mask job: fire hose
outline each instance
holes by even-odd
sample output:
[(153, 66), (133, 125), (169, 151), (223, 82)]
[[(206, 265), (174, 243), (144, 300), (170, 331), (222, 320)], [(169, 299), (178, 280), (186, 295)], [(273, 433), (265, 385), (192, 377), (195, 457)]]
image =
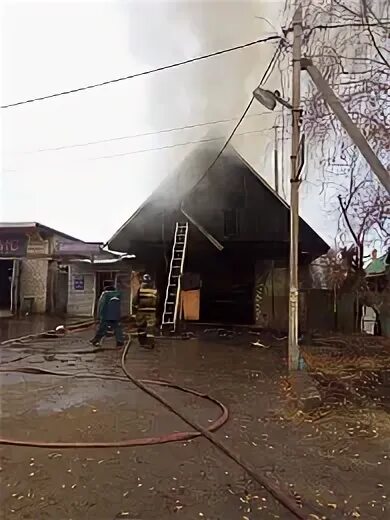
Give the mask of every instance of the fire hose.
[[(193, 429), (193, 431), (172, 433), (161, 436), (105, 442), (48, 442), (0, 438), (0, 445), (9, 445), (42, 448), (55, 448), (59, 449), (76, 448), (99, 448), (130, 447), (159, 444), (189, 440), (200, 436), (204, 437), (213, 445), (242, 468), (259, 484), (263, 487), (281, 504), (297, 518), (301, 520), (307, 520), (326, 517), (317, 515), (313, 510), (297, 504), (294, 499), (276, 485), (266, 476), (259, 473), (249, 462), (244, 460), (239, 454), (234, 452), (212, 433), (218, 429), (227, 421), (229, 416), (227, 408), (219, 401), (209, 396), (167, 381), (155, 380), (141, 380), (134, 377), (126, 368), (126, 357), (131, 344), (131, 334), (129, 339), (124, 347), (121, 358), (121, 366), (126, 378), (115, 376), (95, 374), (74, 374), (70, 372), (53, 372), (49, 370), (39, 369), (29, 367), (16, 369), (0, 369), (1, 372), (20, 371), (32, 373), (42, 373), (67, 377), (95, 377), (105, 379), (113, 379), (128, 380), (138, 388), (152, 397)], [(157, 385), (172, 388), (210, 401), (216, 404), (222, 411), (220, 416), (206, 428), (199, 424), (172, 405), (163, 397), (148, 385)], [(85, 327), (73, 327), (72, 332), (83, 329)]]

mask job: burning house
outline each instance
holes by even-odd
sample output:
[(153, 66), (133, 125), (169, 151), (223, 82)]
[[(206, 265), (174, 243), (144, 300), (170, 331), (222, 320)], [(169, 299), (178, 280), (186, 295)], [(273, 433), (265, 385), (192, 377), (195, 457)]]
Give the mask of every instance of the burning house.
[[(154, 277), (160, 296), (159, 315), (166, 324), (174, 321), (180, 311), (176, 294), (177, 284), (181, 284), (181, 296), (184, 303), (184, 318), (210, 323), (255, 324), (266, 327), (282, 329), (287, 327), (288, 311), (289, 213), (289, 206), (236, 151), (230, 150), (219, 158), (211, 169), (189, 174), (189, 166), (169, 176), (115, 234), (108, 242), (109, 249), (135, 254), (139, 268), (150, 273)], [(312, 260), (327, 252), (329, 247), (304, 220), (300, 218), (299, 265), (302, 281), (308, 274), (308, 266)]]

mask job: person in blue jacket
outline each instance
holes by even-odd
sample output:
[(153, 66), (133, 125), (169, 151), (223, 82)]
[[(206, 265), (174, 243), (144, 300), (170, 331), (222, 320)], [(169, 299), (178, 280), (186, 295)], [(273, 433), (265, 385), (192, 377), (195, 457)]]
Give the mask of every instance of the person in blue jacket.
[(99, 326), (95, 335), (91, 342), (92, 344), (96, 346), (100, 345), (102, 338), (107, 335), (109, 329), (112, 329), (115, 335), (117, 347), (124, 345), (124, 340), (122, 328), (120, 323), (121, 311), (120, 293), (116, 288), (114, 284), (109, 284), (105, 289), (101, 295), (98, 304), (98, 313)]

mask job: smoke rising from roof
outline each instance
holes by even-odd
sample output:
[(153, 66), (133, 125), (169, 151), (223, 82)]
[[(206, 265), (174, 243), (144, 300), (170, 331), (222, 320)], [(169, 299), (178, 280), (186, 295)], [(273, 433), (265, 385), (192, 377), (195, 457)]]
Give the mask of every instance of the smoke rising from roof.
[[(154, 67), (234, 46), (276, 33), (282, 3), (254, 1), (226, 1), (188, 2), (178, 0), (170, 2), (131, 3), (125, 6), (129, 22), (129, 46), (133, 57), (145, 68)], [(278, 41), (256, 46), (153, 75), (145, 81), (146, 94), (149, 101), (149, 117), (155, 128), (181, 125), (239, 116), (243, 111), (269, 62)], [(160, 172), (165, 176), (179, 168), (182, 172), (181, 176), (173, 175), (181, 183), (186, 175), (196, 178), (207, 169), (223, 145), (224, 138), (214, 144), (201, 144), (186, 148), (178, 167), (170, 167), (170, 172)], [(234, 122), (226, 124), (193, 129), (173, 136), (173, 143), (178, 142), (183, 135), (192, 140), (209, 139), (230, 135)], [(247, 151), (252, 150), (252, 157), (260, 157), (262, 134), (255, 134), (238, 138), (234, 144), (245, 156)], [(263, 118), (252, 118), (244, 123), (246, 129), (259, 129), (273, 125), (273, 117), (271, 113)], [(254, 106), (251, 112), (264, 112), (260, 106)], [(180, 193), (180, 186), (168, 188)], [(149, 45), (145, 45), (145, 40), (149, 40)], [(164, 167), (160, 162), (158, 168)]]
[[(151, 2), (147, 4), (130, 4), (129, 9), (130, 28), (129, 33), (129, 43), (132, 54), (146, 66), (154, 66), (207, 53), (250, 41), (257, 38), (275, 33), (270, 24), (256, 16), (262, 16), (274, 19), (278, 10), (278, 2), (230, 1), (185, 2), (176, 0), (172, 2)], [(149, 80), (150, 113), (153, 120), (162, 123), (173, 120), (191, 121), (203, 117), (207, 121), (212, 114), (218, 117), (241, 112), (256, 85), (271, 56), (276, 44), (270, 43), (212, 58), (200, 63), (187, 65), (173, 71), (162, 72)], [(151, 45), (142, 45), (146, 38)], [(145, 25), (145, 10), (147, 14), (147, 22)]]

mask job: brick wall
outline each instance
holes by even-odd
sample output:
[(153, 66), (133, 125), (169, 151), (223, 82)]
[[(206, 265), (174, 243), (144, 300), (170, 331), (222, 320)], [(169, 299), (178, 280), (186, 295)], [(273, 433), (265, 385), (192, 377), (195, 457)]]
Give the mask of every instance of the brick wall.
[[(29, 258), (22, 260), (21, 264), (20, 287), (20, 294), (22, 307), (24, 298), (34, 298), (32, 312), (38, 313), (42, 313), (46, 312), (47, 289), (48, 271), (48, 258)], [(47, 254), (48, 250), (48, 242), (35, 237), (29, 240), (27, 255), (40, 254)]]
[(34, 297), (34, 302), (32, 312), (43, 313), (46, 311), (47, 282), (48, 270), (48, 259), (23, 259), (22, 261), (20, 282), (21, 300), (23, 305), (23, 298)]

